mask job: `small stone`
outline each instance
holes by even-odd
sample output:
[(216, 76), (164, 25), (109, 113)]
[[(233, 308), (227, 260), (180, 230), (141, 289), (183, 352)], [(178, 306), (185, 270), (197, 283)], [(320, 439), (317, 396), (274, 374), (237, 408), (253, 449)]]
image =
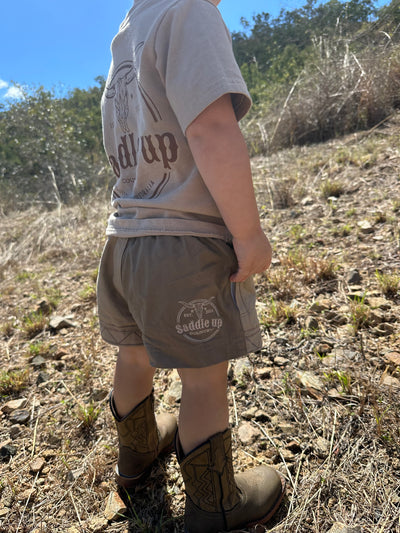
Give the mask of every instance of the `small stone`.
[(253, 368), (251, 364), (248, 359), (241, 358), (241, 359), (236, 360), (233, 365), (234, 369), (234, 376), (239, 382), (247, 379), (252, 376), (251, 375), (253, 371)]
[(0, 449), (0, 461), (4, 462), (9, 460), (12, 456), (16, 455), (17, 451), (17, 449), (14, 445), (10, 444), (5, 444), (7, 445), (3, 445)]
[(386, 354), (385, 353), (385, 358), (390, 362), (394, 363), (396, 365), (400, 365), (400, 353), (398, 352), (390, 352)]
[(19, 398), (21, 399), (12, 400), (3, 405), (2, 409), (3, 413), (8, 414), (12, 413), (14, 411), (22, 409), (26, 406), (27, 400), (26, 398)]
[(323, 302), (316, 300), (310, 307), (310, 311), (313, 312), (318, 313), (322, 313), (322, 312), (330, 309), (330, 306)]
[(20, 502), (27, 504), (28, 502), (31, 503), (35, 500), (36, 492), (34, 489), (27, 489), (17, 494), (17, 500)]
[(35, 459), (30, 463), (30, 472), (35, 474), (41, 472), (46, 463), (45, 459), (43, 457), (39, 457)]
[(347, 526), (343, 523), (335, 522), (332, 526), (328, 533), (361, 533), (361, 530), (362, 531), (360, 526), (351, 527)]
[(373, 309), (380, 309), (384, 311), (387, 310), (391, 309), (392, 306), (390, 302), (386, 299), (382, 297), (370, 297), (366, 298), (366, 303)]
[(43, 371), (38, 374), (38, 376), (36, 382), (37, 385), (48, 382), (50, 379), (50, 377), (48, 373)]
[(321, 391), (325, 389), (323, 382), (314, 374), (310, 372), (306, 371), (305, 372), (301, 371), (296, 371), (296, 378), (299, 383), (308, 389), (309, 388), (314, 389), (318, 391)]
[(14, 424), (24, 424), (28, 422), (30, 418), (30, 413), (28, 410), (22, 409), (21, 410), (17, 410), (12, 413), (11, 414), (9, 420)]
[(293, 440), (294, 441), (290, 441), (286, 446), (286, 450), (287, 449), (296, 454), (301, 453), (302, 449), (299, 443), (298, 442)]
[(245, 411), (241, 414), (241, 417), (246, 420), (250, 420), (255, 417), (256, 412), (259, 410), (255, 406)]
[(166, 394), (166, 400), (169, 405), (175, 404), (180, 402), (182, 394), (182, 385), (180, 381), (181, 380), (177, 380), (172, 382)]
[(239, 438), (243, 445), (249, 445), (253, 443), (260, 435), (260, 431), (255, 428), (248, 422), (241, 423), (238, 429), (238, 434)]
[(301, 204), (304, 206), (312, 205), (314, 202), (312, 198), (308, 196), (306, 197), (305, 197), (301, 200)]
[(324, 438), (319, 436), (315, 440), (313, 445), (316, 452), (320, 458), (324, 458), (328, 455), (330, 448), (330, 444), (328, 440)]
[(282, 448), (284, 449), (280, 449), (280, 456), (287, 462), (293, 462), (295, 459), (295, 454), (290, 450), (286, 448)]
[(314, 349), (314, 352), (319, 355), (319, 356), (324, 357), (331, 351), (332, 347), (329, 345), (325, 343), (321, 343), (317, 345), (316, 345)]
[(358, 270), (355, 269), (347, 273), (346, 280), (348, 284), (353, 285), (358, 285), (361, 283), (362, 279), (362, 278)]
[(36, 369), (44, 367), (46, 363), (46, 361), (42, 356), (38, 355), (39, 356), (35, 356), (31, 361), (31, 365)]
[(374, 232), (374, 229), (370, 222), (366, 220), (362, 220), (362, 221), (357, 222), (357, 224), (362, 234), (370, 234)]
[(15, 424), (11, 426), (9, 431), (11, 439), (15, 440), (17, 438), (21, 435), (22, 431), (21, 425)]
[(259, 369), (255, 372), (257, 372), (257, 376), (261, 379), (267, 379), (271, 378), (271, 373), (273, 370), (273, 368), (269, 367), (264, 367)]
[(385, 375), (381, 381), (381, 385), (382, 384), (391, 388), (400, 389), (400, 380), (394, 377), (389, 375)]
[(364, 301), (365, 297), (365, 292), (361, 291), (363, 290), (354, 289), (354, 286), (351, 291), (347, 294), (347, 297), (352, 300), (359, 301)]
[(76, 327), (76, 324), (69, 319), (69, 317), (64, 317), (55, 315), (51, 317), (49, 324), (50, 328), (55, 330), (58, 331), (65, 328)]
[(104, 513), (105, 519), (108, 521), (114, 521), (123, 518), (127, 511), (127, 507), (117, 492), (111, 492), (107, 499), (106, 506)]
[(274, 358), (274, 364), (278, 366), (285, 366), (289, 364), (291, 364), (290, 363), (289, 359), (279, 356), (278, 356)]
[(107, 519), (104, 517), (94, 517), (87, 521), (85, 524), (89, 529), (91, 533), (101, 533), (107, 529), (108, 523)]
[(319, 328), (319, 324), (318, 320), (314, 317), (310, 316), (308, 316), (305, 321), (305, 328), (308, 330), (316, 330)]

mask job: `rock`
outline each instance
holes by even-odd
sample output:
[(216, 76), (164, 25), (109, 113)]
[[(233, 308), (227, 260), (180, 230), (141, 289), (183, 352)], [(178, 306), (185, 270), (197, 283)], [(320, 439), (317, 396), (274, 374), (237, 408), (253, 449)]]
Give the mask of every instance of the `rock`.
[(238, 429), (238, 434), (239, 438), (243, 445), (249, 445), (253, 443), (260, 435), (260, 431), (255, 428), (248, 422), (241, 423)]
[(391, 388), (400, 389), (400, 380), (392, 376), (388, 375), (384, 375), (384, 376), (381, 381), (381, 385), (382, 384)]
[(347, 273), (346, 278), (347, 283), (351, 285), (358, 285), (360, 284), (362, 279), (360, 274), (358, 270), (355, 269)]
[(48, 382), (50, 379), (50, 377), (48, 373), (43, 371), (38, 374), (38, 376), (36, 382), (37, 385)]
[(8, 414), (9, 414), (17, 410), (23, 409), (26, 406), (27, 400), (26, 398), (22, 398), (18, 399), (9, 401), (3, 405), (2, 409), (3, 413)]
[(278, 366), (285, 366), (289, 364), (290, 364), (290, 360), (284, 357), (278, 356), (274, 358), (274, 364)]
[(253, 368), (251, 364), (248, 359), (242, 358), (241, 359), (237, 359), (233, 364), (233, 370), (235, 379), (240, 382), (248, 379), (251, 375), (253, 371)]
[(5, 462), (9, 460), (12, 456), (16, 455), (17, 451), (17, 449), (14, 445), (10, 444), (7, 444), (0, 447), (0, 461)]
[(17, 497), (16, 497), (18, 501), (25, 504), (32, 503), (35, 499), (36, 494), (36, 490), (34, 489), (27, 489), (17, 494)]
[(335, 522), (332, 526), (328, 533), (361, 533), (362, 531), (360, 526), (351, 527), (347, 526), (343, 523)]
[(39, 457), (35, 459), (30, 463), (30, 472), (35, 474), (41, 472), (46, 463), (45, 459), (43, 457)]
[(258, 410), (258, 408), (254, 406), (249, 409), (245, 411), (241, 414), (241, 417), (246, 420), (250, 420), (253, 418), (255, 418), (255, 415)]
[(326, 301), (320, 300), (318, 300), (314, 302), (313, 303), (310, 307), (310, 311), (317, 313), (322, 313), (322, 312), (330, 309), (330, 305), (325, 302)]
[(343, 315), (338, 312), (330, 310), (331, 311), (327, 311), (324, 315), (324, 318), (335, 325), (343, 325), (347, 323), (347, 318)]
[(21, 435), (22, 431), (21, 426), (17, 424), (15, 424), (11, 426), (9, 431), (11, 439), (15, 440), (17, 438)]
[(317, 437), (313, 444), (314, 449), (319, 457), (321, 458), (325, 458), (328, 456), (330, 448), (330, 444), (328, 440), (322, 437)]
[(361, 288), (359, 289), (355, 289), (353, 286), (352, 289), (347, 295), (348, 298), (352, 300), (359, 301), (364, 301), (365, 299), (365, 292), (363, 292)]
[(300, 384), (308, 389), (309, 388), (314, 389), (318, 391), (323, 391), (325, 388), (324, 383), (314, 374), (308, 371), (296, 371), (296, 379)]
[(328, 355), (332, 348), (329, 344), (323, 343), (319, 343), (321, 344), (316, 345), (314, 349), (314, 352), (321, 357), (324, 357)]
[(256, 370), (256, 372), (257, 376), (261, 379), (267, 379), (271, 378), (271, 374), (273, 370), (273, 368), (271, 367), (263, 367), (261, 368)]
[(362, 234), (370, 234), (374, 232), (374, 229), (370, 222), (366, 220), (361, 220), (363, 221), (358, 221), (357, 224)]
[(175, 404), (180, 402), (182, 394), (182, 384), (176, 370), (173, 371), (176, 372), (177, 379), (173, 380), (166, 393), (166, 400), (169, 405)]
[(17, 410), (12, 413), (11, 414), (9, 418), (12, 423), (15, 424), (24, 424), (28, 422), (30, 418), (30, 413), (28, 410), (22, 409), (21, 410)]
[(308, 330), (316, 330), (319, 328), (319, 324), (318, 320), (314, 317), (310, 316), (308, 316), (305, 321), (305, 328)]
[(54, 330), (58, 331), (62, 329), (72, 327), (76, 327), (75, 323), (71, 321), (69, 317), (64, 317), (55, 315), (51, 317), (49, 324), (50, 328)]
[(127, 512), (127, 508), (125, 504), (117, 492), (113, 492), (108, 496), (104, 513), (105, 518), (108, 522), (118, 520), (124, 517)]
[(285, 447), (289, 450), (295, 454), (301, 453), (302, 449), (299, 443), (298, 442), (293, 440), (294, 441), (290, 441)]
[(95, 517), (85, 522), (85, 526), (89, 529), (90, 533), (101, 533), (107, 529), (108, 523), (107, 519), (102, 517)]
[(301, 204), (304, 206), (308, 206), (313, 204), (314, 202), (312, 198), (313, 197), (306, 196), (308, 197), (304, 197), (301, 201)]
[(385, 355), (385, 359), (389, 360), (388, 361), (400, 366), (400, 353), (398, 352), (390, 352), (386, 354)]
[(30, 364), (35, 368), (38, 369), (44, 367), (46, 363), (46, 361), (42, 356), (38, 355), (39, 356), (36, 356), (32, 359)]
[(366, 298), (366, 302), (372, 309), (376, 309), (387, 310), (391, 309), (392, 305), (388, 300), (382, 297), (373, 297), (371, 296)]

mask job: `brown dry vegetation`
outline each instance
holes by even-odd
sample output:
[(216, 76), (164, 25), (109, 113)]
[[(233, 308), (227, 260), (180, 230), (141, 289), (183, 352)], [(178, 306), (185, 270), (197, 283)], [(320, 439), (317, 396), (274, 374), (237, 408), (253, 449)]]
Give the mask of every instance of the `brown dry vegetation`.
[[(287, 479), (289, 489), (283, 506), (268, 529), (274, 532), (327, 533), (337, 521), (367, 533), (400, 532), (400, 227), (400, 154), (398, 146), (400, 115), (373, 131), (348, 136), (337, 141), (279, 152), (269, 158), (252, 159), (260, 211), (275, 252), (272, 269), (256, 279), (260, 299), (258, 308), (264, 335), (264, 350), (232, 366), (228, 390), (235, 447), (234, 462), (238, 472), (260, 462), (275, 465)], [(103, 518), (106, 499), (115, 488), (113, 477), (116, 437), (106, 400), (111, 383), (115, 350), (101, 341), (97, 325), (94, 290), (97, 266), (103, 243), (107, 210), (105, 198), (95, 198), (92, 204), (50, 212), (30, 210), (0, 219), (1, 426), (0, 449), (12, 451), (0, 461), (0, 533), (46, 532), (63, 533), (181, 532), (184, 499), (181, 476), (174, 457), (154, 469), (147, 483), (129, 496), (131, 517), (109, 523)], [(176, 379), (174, 372), (159, 370), (155, 383), (157, 407), (177, 414), (179, 404), (171, 390)], [(12, 399), (25, 398), (26, 423), (15, 424), (4, 406)], [(48, 325), (54, 314), (66, 317), (75, 325), (56, 330)], [(348, 282), (351, 271), (358, 270), (361, 278), (355, 285)], [(252, 533), (265, 531), (259, 526)]]

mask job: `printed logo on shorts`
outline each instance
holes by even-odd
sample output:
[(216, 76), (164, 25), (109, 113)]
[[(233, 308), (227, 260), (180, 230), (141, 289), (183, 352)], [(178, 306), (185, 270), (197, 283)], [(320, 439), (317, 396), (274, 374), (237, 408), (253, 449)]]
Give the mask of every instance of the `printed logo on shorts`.
[(207, 299), (199, 299), (188, 302), (180, 301), (181, 307), (177, 316), (176, 330), (178, 334), (193, 342), (205, 342), (217, 335), (223, 325), (223, 321), (213, 301), (214, 297)]

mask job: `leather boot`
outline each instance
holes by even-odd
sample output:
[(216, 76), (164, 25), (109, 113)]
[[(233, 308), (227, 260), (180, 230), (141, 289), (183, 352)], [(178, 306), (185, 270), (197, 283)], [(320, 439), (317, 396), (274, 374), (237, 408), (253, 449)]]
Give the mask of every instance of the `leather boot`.
[(166, 413), (155, 416), (154, 411), (154, 397), (152, 393), (125, 416), (121, 418), (117, 413), (112, 393), (109, 398), (110, 408), (116, 423), (119, 443), (119, 455), (116, 467), (116, 481), (121, 487), (130, 488), (135, 486), (143, 477), (157, 457), (161, 454), (166, 454), (172, 452), (174, 447), (174, 438), (177, 428), (177, 423), (174, 416)]
[(231, 431), (228, 429), (223, 432), (217, 434), (185, 456), (177, 436), (175, 443), (178, 458), (185, 486), (186, 502), (184, 518), (185, 526), (185, 533), (215, 533), (249, 527), (267, 522), (277, 510), (283, 497), (285, 489), (285, 481), (276, 470), (267, 466), (260, 466), (235, 476), (233, 471), (231, 441)]

